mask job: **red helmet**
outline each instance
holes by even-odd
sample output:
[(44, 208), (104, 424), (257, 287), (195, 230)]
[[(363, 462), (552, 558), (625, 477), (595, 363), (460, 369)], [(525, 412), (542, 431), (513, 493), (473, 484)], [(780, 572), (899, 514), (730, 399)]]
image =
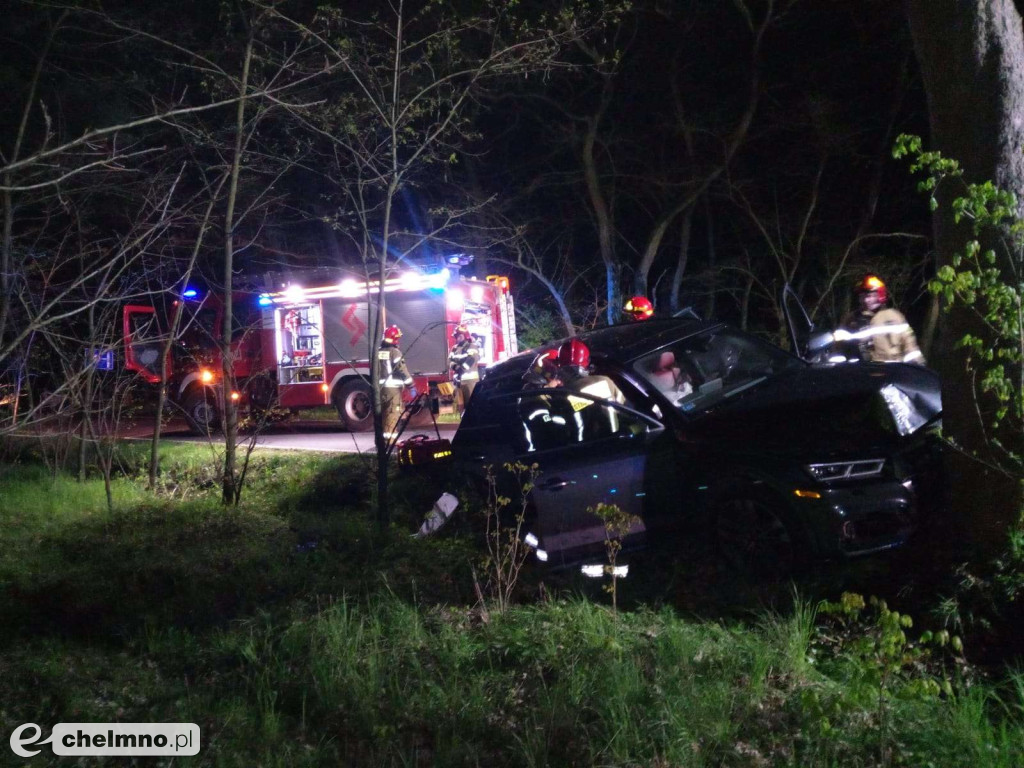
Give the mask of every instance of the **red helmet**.
[(460, 335), (470, 336), (471, 335), (468, 328), (465, 324), (461, 323), (454, 328), (452, 334), (452, 338), (457, 340)]
[(541, 354), (536, 359), (534, 365), (536, 371), (543, 374), (546, 378), (550, 378), (555, 375), (558, 363), (559, 348), (552, 348)]
[(403, 335), (401, 329), (396, 325), (390, 325), (384, 331), (383, 336), (385, 341), (396, 345), (398, 341)]
[(875, 293), (880, 301), (884, 304), (888, 299), (888, 292), (884, 283), (880, 278), (873, 274), (869, 274), (858, 284), (856, 290), (858, 294)]
[(584, 342), (577, 338), (572, 338), (561, 346), (558, 351), (557, 361), (560, 366), (580, 368), (585, 369), (589, 367), (590, 363), (590, 351), (588, 347)]
[(636, 321), (645, 320), (651, 317), (654, 312), (654, 308), (651, 302), (645, 296), (635, 296), (627, 300), (623, 308), (624, 312), (628, 314)]

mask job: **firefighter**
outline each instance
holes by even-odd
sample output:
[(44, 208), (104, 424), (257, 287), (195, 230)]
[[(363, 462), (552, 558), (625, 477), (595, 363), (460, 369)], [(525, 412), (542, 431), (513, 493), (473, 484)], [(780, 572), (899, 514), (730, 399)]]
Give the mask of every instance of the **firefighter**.
[(624, 313), (634, 322), (644, 321), (652, 317), (654, 310), (653, 304), (646, 297), (637, 295), (630, 298), (625, 304), (623, 308)]
[(557, 378), (557, 364), (558, 348), (553, 348), (539, 354), (522, 378), (525, 389), (534, 389), (557, 386), (561, 386), (561, 380)]
[(559, 378), (568, 389), (581, 394), (589, 395), (590, 398), (574, 397), (570, 395), (569, 399), (574, 409), (579, 441), (584, 441), (584, 424), (589, 424), (593, 430), (609, 435), (618, 433), (618, 416), (614, 408), (588, 410), (596, 405), (594, 398), (598, 400), (606, 400), (621, 404), (625, 404), (625, 398), (618, 386), (607, 376), (592, 373), (590, 365), (590, 349), (581, 339), (573, 338), (562, 344), (558, 352)]
[(853, 345), (848, 354), (838, 354), (832, 359), (838, 362), (843, 358), (853, 357), (868, 362), (901, 362), (925, 365), (925, 360), (917, 344), (915, 334), (904, 316), (899, 310), (887, 306), (889, 297), (884, 282), (871, 273), (858, 283), (856, 290), (859, 307), (845, 319), (840, 329), (835, 332), (834, 339), (838, 342), (847, 342)]
[(452, 336), (455, 342), (449, 355), (449, 365), (453, 381), (460, 393), (461, 409), (464, 413), (474, 389), (479, 380), (479, 371), (478, 366), (481, 350), (473, 335), (465, 324), (459, 324), (454, 330)]
[(402, 394), (405, 387), (413, 385), (413, 379), (410, 374), (398, 345), (403, 331), (396, 325), (391, 325), (385, 329), (378, 353), (380, 372), (382, 422), (384, 437), (390, 438), (395, 436), (397, 424), (403, 409)]

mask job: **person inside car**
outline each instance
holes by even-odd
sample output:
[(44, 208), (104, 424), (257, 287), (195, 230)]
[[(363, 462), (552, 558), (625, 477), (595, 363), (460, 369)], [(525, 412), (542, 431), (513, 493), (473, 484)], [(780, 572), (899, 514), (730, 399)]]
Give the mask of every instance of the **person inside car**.
[(689, 375), (682, 371), (673, 351), (666, 351), (658, 354), (652, 362), (651, 372), (648, 378), (657, 388), (675, 403), (693, 393), (693, 386)]

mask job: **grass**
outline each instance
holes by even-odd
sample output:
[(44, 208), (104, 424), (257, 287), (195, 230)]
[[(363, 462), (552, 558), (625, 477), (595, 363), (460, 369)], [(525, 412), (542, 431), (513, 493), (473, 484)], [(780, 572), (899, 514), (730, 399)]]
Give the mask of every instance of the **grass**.
[[(1024, 677), (1010, 674), (998, 683), (972, 681), (939, 665), (905, 670), (882, 690), (889, 730), (882, 738), (876, 697), (863, 685), (872, 670), (822, 640), (823, 626), (811, 603), (796, 597), (785, 610), (742, 614), (747, 618), (704, 619), (651, 597), (643, 583), (623, 582), (632, 606), (613, 617), (596, 588), (586, 599), (571, 581), (547, 590), (548, 598), (485, 617), (473, 604), (467, 564), (478, 553), (468, 527), (457, 521), (441, 535), (421, 542), (408, 537), (439, 490), (424, 476), (395, 477), (396, 525), (381, 535), (371, 523), (370, 467), (356, 456), (260, 453), (238, 511), (219, 507), (215, 466), (206, 447), (176, 445), (166, 449), (160, 494), (141, 489), (142, 449), (128, 448), (109, 514), (101, 482), (54, 478), (27, 458), (0, 468), (0, 727), (6, 734), (25, 721), (49, 728), (56, 722), (179, 721), (199, 723), (204, 741), (199, 757), (175, 761), (191, 765), (837, 766), (900, 765), (1020, 765), (1024, 760)], [(919, 695), (915, 680), (952, 673), (954, 695)], [(30, 764), (57, 763), (46, 747)], [(535, 591), (536, 575), (524, 585), (524, 596)], [(3, 744), (0, 763), (14, 757)]]

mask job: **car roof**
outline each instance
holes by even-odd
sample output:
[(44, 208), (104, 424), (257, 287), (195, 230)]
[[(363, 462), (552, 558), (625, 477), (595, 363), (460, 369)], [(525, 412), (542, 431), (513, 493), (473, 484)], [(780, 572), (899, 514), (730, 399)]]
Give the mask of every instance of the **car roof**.
[[(629, 363), (673, 342), (708, 329), (719, 327), (722, 323), (710, 323), (687, 317), (657, 319), (603, 327), (583, 332), (578, 335), (590, 348), (592, 355), (603, 357), (625, 364)], [(540, 353), (549, 349), (557, 349), (571, 336), (526, 350), (491, 367), (488, 376), (521, 375)]]
[(699, 332), (719, 326), (721, 323), (709, 323), (689, 317), (654, 319), (599, 328), (579, 334), (579, 338), (587, 344), (592, 354), (607, 357), (623, 363), (631, 362), (671, 343)]

